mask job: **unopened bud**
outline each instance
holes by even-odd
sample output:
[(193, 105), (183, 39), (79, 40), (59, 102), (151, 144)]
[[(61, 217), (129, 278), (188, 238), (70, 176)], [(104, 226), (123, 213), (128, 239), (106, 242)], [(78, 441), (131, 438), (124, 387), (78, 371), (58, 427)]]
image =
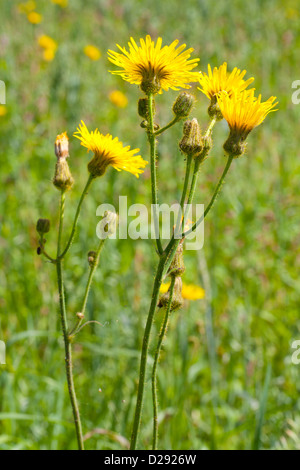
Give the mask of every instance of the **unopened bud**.
[(169, 274), (172, 276), (182, 276), (185, 271), (185, 268), (183, 254), (183, 242), (181, 242), (178, 247), (173, 260), (170, 266), (169, 270)]
[(97, 234), (100, 239), (105, 239), (113, 235), (116, 231), (118, 223), (119, 218), (117, 213), (109, 211), (105, 211), (104, 214), (103, 218), (100, 223), (99, 226), (99, 230), (97, 230)]
[(88, 254), (88, 262), (90, 267), (94, 266), (96, 262), (97, 254), (95, 251), (89, 251)]
[(223, 119), (223, 116), (218, 103), (216, 95), (211, 98), (211, 102), (209, 107), (208, 108), (208, 113), (211, 118), (215, 118), (218, 121)]
[(41, 235), (49, 232), (50, 230), (50, 220), (48, 219), (38, 219), (36, 227), (37, 232)]
[(175, 115), (179, 118), (185, 118), (189, 115), (191, 111), (195, 101), (195, 97), (189, 93), (184, 91), (179, 94), (179, 95), (174, 103), (173, 107), (173, 111)]
[(57, 136), (55, 143), (55, 153), (58, 159), (61, 158), (68, 158), (69, 156), (69, 140), (66, 132), (63, 133)]
[(148, 121), (147, 120), (143, 120), (140, 124), (140, 127), (143, 128), (148, 128)]
[(245, 153), (246, 148), (245, 137), (238, 133), (234, 131), (230, 131), (229, 137), (228, 138), (224, 144), (223, 147), (227, 155), (232, 156), (235, 158), (237, 158), (241, 156)]
[[(148, 119), (149, 105), (148, 98), (140, 98), (138, 102), (138, 114), (143, 118), (147, 120)], [(155, 114), (155, 103), (153, 97), (152, 99), (152, 105), (153, 111)]]
[(66, 191), (71, 189), (74, 183), (74, 180), (72, 176), (70, 171), (69, 166), (65, 158), (59, 158), (56, 164), (55, 173), (53, 180), (53, 182), (54, 186), (63, 191)]
[(201, 153), (203, 149), (201, 138), (201, 131), (200, 127), (196, 118), (195, 118), (190, 121), (186, 121), (184, 125), (183, 132), (183, 136), (179, 144), (179, 147), (182, 152), (187, 155), (191, 155), (195, 157)]
[[(179, 309), (184, 305), (184, 301), (182, 295), (182, 281), (181, 277), (176, 277), (174, 286), (172, 299), (171, 306), (170, 310), (173, 311)], [(163, 307), (167, 308), (170, 298), (170, 287), (168, 291), (169, 292), (167, 292), (161, 296), (160, 301), (159, 299), (158, 307)]]

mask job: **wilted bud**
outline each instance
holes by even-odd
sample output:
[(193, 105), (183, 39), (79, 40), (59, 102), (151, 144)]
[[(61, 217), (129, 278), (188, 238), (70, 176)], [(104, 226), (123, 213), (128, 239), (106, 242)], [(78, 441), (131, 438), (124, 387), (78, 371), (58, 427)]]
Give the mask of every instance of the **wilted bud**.
[(65, 158), (59, 158), (56, 164), (55, 173), (53, 180), (53, 182), (54, 186), (63, 191), (66, 191), (71, 189), (74, 183), (74, 180), (72, 176), (70, 171), (69, 166)]
[(191, 155), (195, 157), (201, 153), (203, 149), (201, 138), (201, 131), (200, 127), (196, 118), (194, 118), (190, 121), (186, 121), (184, 125), (183, 132), (183, 136), (179, 144), (179, 147), (182, 152), (187, 155)]
[(118, 223), (118, 218), (119, 220), (118, 214), (115, 213), (110, 211), (105, 211), (104, 214), (103, 218), (98, 226), (97, 230), (97, 234), (100, 239), (105, 239), (113, 235), (116, 231)]
[(245, 153), (246, 148), (245, 137), (243, 137), (238, 133), (234, 131), (231, 130), (228, 138), (224, 144), (223, 147), (227, 155), (234, 156), (232, 157), (237, 158), (241, 156)]
[(211, 98), (211, 102), (209, 107), (208, 108), (208, 113), (211, 118), (215, 118), (218, 121), (223, 119), (223, 116), (218, 103), (216, 95)]
[(41, 235), (49, 232), (50, 230), (50, 220), (46, 219), (38, 219), (36, 227), (37, 232)]
[(96, 262), (97, 254), (95, 251), (89, 251), (88, 254), (88, 262), (90, 267), (94, 266)]
[(172, 262), (169, 269), (169, 274), (172, 276), (182, 276), (185, 271), (185, 268), (183, 254), (183, 242), (180, 242)]
[[(173, 311), (179, 309), (183, 306), (184, 302), (182, 295), (182, 281), (181, 277), (176, 277), (174, 287), (172, 301), (170, 311)], [(159, 299), (158, 307), (163, 307), (167, 308), (169, 302), (170, 296), (170, 287), (168, 291), (169, 292), (167, 292), (161, 296), (160, 301)]]
[(68, 158), (69, 156), (69, 140), (66, 132), (63, 133), (57, 136), (55, 143), (55, 153), (58, 159), (63, 158)]
[(84, 318), (84, 314), (80, 312), (79, 311), (76, 315), (76, 317), (80, 320), (82, 320)]
[(173, 106), (173, 111), (175, 115), (179, 118), (183, 118), (187, 117), (190, 113), (194, 104), (195, 100), (194, 96), (187, 92), (184, 91), (179, 94)]

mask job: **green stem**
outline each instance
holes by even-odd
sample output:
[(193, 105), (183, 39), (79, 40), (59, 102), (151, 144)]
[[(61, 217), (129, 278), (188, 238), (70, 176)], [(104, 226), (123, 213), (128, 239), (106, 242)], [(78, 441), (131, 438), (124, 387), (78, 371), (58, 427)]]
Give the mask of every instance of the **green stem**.
[(161, 134), (168, 129), (178, 122), (180, 120), (176, 115), (175, 118), (171, 121), (165, 126), (159, 129), (155, 132), (154, 133), (155, 136), (157, 136)]
[(91, 175), (90, 175), (87, 182), (80, 199), (76, 212), (75, 216), (71, 233), (68, 241), (66, 246), (64, 250), (59, 256), (60, 260), (64, 258), (68, 251), (73, 241), (75, 234), (82, 205), (83, 202), (87, 194), (91, 184), (94, 179), (95, 178)]
[(62, 267), (62, 262), (59, 256), (60, 254), (63, 223), (65, 199), (65, 194), (62, 190), (61, 195), (60, 207), (59, 224), (59, 230), (57, 246), (57, 262), (56, 262), (58, 286), (59, 296), (60, 312), (65, 350), (65, 358), (66, 372), (69, 394), (73, 412), (74, 421), (76, 432), (79, 450), (84, 450), (83, 437), (80, 416), (76, 395), (73, 376), (72, 350), (68, 334), (68, 324), (67, 320), (65, 298), (64, 291)]
[(155, 236), (159, 255), (162, 255), (163, 251), (160, 235), (159, 221), (158, 208), (157, 183), (156, 155), (156, 141), (154, 133), (154, 122), (153, 95), (149, 93), (148, 100), (148, 109), (149, 119), (148, 136), (150, 147), (151, 178), (152, 203), (154, 220), (155, 232)]
[(155, 354), (153, 367), (152, 372), (152, 386), (153, 408), (153, 441), (152, 450), (157, 450), (158, 428), (158, 411), (157, 388), (157, 367), (159, 359), (162, 343), (164, 339), (167, 330), (173, 297), (174, 288), (176, 276), (171, 276), (171, 283), (169, 291), (169, 298), (165, 315), (162, 327), (160, 332)]
[(150, 335), (154, 317), (155, 312), (158, 300), (159, 292), (162, 280), (166, 260), (165, 256), (162, 256), (159, 262), (154, 283), (151, 302), (149, 312), (145, 329), (142, 347), (140, 366), (139, 377), (139, 381), (135, 413), (132, 433), (130, 449), (135, 451), (141, 418), (141, 413), (143, 400), (145, 381)]
[(189, 182), (191, 165), (192, 160), (192, 156), (188, 154), (187, 158), (187, 162), (185, 176), (183, 189), (180, 203), (181, 209), (183, 209), (187, 191), (188, 186)]
[(182, 234), (184, 238), (185, 237), (190, 233), (195, 230), (196, 230), (197, 226), (202, 222), (207, 215), (211, 209), (221, 189), (225, 178), (228, 172), (234, 157), (233, 156), (229, 156), (224, 170), (215, 190), (210, 202), (206, 208), (204, 212), (204, 213), (188, 231)]
[(70, 337), (74, 337), (78, 332), (79, 330), (84, 317), (85, 312), (88, 298), (93, 278), (98, 265), (99, 264), (100, 256), (105, 240), (106, 239), (101, 239), (98, 246), (96, 253), (95, 259), (92, 264), (90, 268), (88, 279), (86, 286), (85, 292), (82, 305), (80, 312), (83, 316), (82, 318), (78, 319), (78, 320), (75, 326), (72, 330), (69, 335)]

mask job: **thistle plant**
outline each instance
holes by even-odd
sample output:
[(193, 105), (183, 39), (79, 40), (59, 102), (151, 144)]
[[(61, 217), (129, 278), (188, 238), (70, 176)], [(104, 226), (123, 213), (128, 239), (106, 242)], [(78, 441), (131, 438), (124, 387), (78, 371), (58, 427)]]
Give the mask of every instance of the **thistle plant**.
[[(118, 46), (119, 52), (108, 50), (108, 58), (119, 69), (111, 71), (130, 83), (138, 86), (143, 94), (138, 101), (138, 113), (142, 121), (140, 125), (145, 131), (149, 146), (149, 158), (151, 178), (151, 198), (154, 220), (157, 260), (157, 265), (142, 345), (136, 403), (131, 436), (131, 450), (136, 449), (141, 425), (141, 418), (147, 372), (147, 363), (153, 323), (158, 309), (164, 309), (164, 316), (155, 348), (152, 377), (153, 429), (152, 449), (156, 449), (158, 445), (158, 422), (157, 371), (161, 349), (170, 319), (175, 311), (183, 307), (184, 286), (181, 278), (185, 270), (184, 261), (185, 237), (194, 232), (211, 210), (233, 161), (246, 153), (246, 139), (250, 132), (264, 120), (268, 113), (275, 110), (276, 98), (272, 97), (265, 102), (255, 97), (254, 90), (248, 88), (254, 78), (244, 79), (246, 72), (234, 67), (233, 72), (228, 72), (226, 63), (212, 70), (209, 64), (207, 74), (195, 70), (199, 62), (199, 58), (190, 58), (193, 50), (175, 41), (168, 46), (163, 46), (161, 37), (155, 42), (148, 36), (137, 44), (132, 37), (128, 45), (129, 49)], [(148, 162), (138, 154), (139, 149), (132, 150), (110, 135), (102, 135), (98, 129), (89, 131), (83, 120), (74, 135), (93, 156), (88, 164), (88, 178), (79, 201), (67, 242), (63, 246), (63, 224), (66, 196), (75, 183), (68, 164), (69, 152), (69, 141), (66, 133), (58, 135), (54, 146), (57, 159), (53, 183), (60, 193), (57, 250), (55, 257), (45, 250), (46, 237), (50, 229), (50, 222), (46, 219), (39, 219), (37, 226), (39, 237), (38, 254), (42, 255), (51, 263), (56, 266), (59, 296), (59, 307), (65, 350), (66, 375), (79, 449), (84, 449), (81, 419), (77, 401), (73, 374), (72, 345), (77, 335), (86, 324), (84, 320), (88, 297), (95, 272), (99, 264), (101, 252), (105, 241), (116, 229), (117, 215), (113, 213), (106, 213), (103, 233), (97, 247), (87, 253), (89, 269), (84, 296), (77, 312), (69, 312), (66, 304), (63, 273), (63, 263), (71, 248), (75, 235), (82, 206), (91, 186), (96, 179), (104, 176), (109, 166), (119, 171), (124, 170), (138, 177), (143, 171)], [(160, 137), (179, 122), (183, 123), (179, 147), (185, 161), (185, 174), (179, 202), (181, 212), (169, 240), (162, 239), (158, 208), (159, 201), (158, 154), (157, 149)], [(214, 126), (224, 118), (228, 122), (230, 133), (223, 147), (226, 158), (224, 169), (206, 206), (203, 215), (192, 222), (188, 219), (188, 209), (193, 203), (195, 195), (198, 191), (198, 179), (202, 166), (210, 155)], [(180, 91), (172, 107), (173, 118), (161, 128), (156, 121), (156, 97), (165, 91), (191, 88), (191, 83), (200, 85), (199, 90), (209, 99), (208, 110), (208, 123), (203, 133), (196, 118), (191, 117), (196, 101), (194, 95), (187, 91)], [(166, 279), (170, 280), (166, 290), (161, 293)], [(70, 318), (74, 323), (69, 327)], [(195, 292), (195, 298), (200, 294)]]

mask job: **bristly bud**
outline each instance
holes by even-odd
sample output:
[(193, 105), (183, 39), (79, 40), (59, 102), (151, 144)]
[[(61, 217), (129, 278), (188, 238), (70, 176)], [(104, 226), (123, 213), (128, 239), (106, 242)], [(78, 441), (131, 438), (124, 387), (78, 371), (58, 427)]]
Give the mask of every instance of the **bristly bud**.
[(57, 136), (55, 143), (55, 153), (58, 159), (61, 158), (68, 158), (69, 156), (69, 140), (66, 132), (63, 133)]
[(97, 230), (97, 234), (100, 239), (105, 239), (113, 235), (116, 231), (118, 223), (118, 218), (119, 220), (118, 214), (110, 211), (105, 211), (104, 214), (103, 218), (98, 226), (100, 228), (98, 229)]
[[(140, 98), (138, 102), (138, 114), (143, 118), (146, 120), (148, 119), (149, 106), (148, 99), (149, 98)], [(153, 111), (155, 114), (155, 102), (153, 98), (152, 97), (152, 103)]]
[(218, 121), (223, 119), (223, 116), (218, 103), (216, 95), (211, 98), (211, 102), (209, 107), (208, 108), (208, 113), (211, 118), (215, 118)]
[(195, 97), (189, 93), (184, 91), (178, 95), (178, 96), (175, 102), (174, 101), (173, 110), (174, 114), (180, 119), (187, 118), (190, 113), (193, 107), (195, 101)]
[(183, 132), (183, 136), (179, 144), (179, 147), (182, 152), (187, 155), (191, 155), (195, 157), (201, 153), (203, 149), (201, 138), (201, 131), (200, 127), (196, 118), (194, 118), (190, 121), (186, 121), (184, 125)]
[(44, 234), (49, 232), (50, 230), (50, 220), (48, 219), (38, 219), (36, 227), (37, 232), (42, 236)]
[[(181, 277), (176, 277), (175, 280), (174, 288), (173, 292), (173, 296), (170, 311), (174, 311), (181, 308), (184, 304), (184, 301), (182, 295), (182, 281)], [(162, 295), (158, 303), (158, 307), (163, 307), (167, 308), (169, 302), (170, 296), (170, 289), (169, 287), (169, 291)]]
[(55, 173), (53, 180), (53, 182), (54, 186), (63, 191), (66, 191), (71, 189), (74, 183), (74, 180), (72, 176), (70, 171), (69, 166), (65, 158), (59, 158), (56, 164)]
[(97, 254), (95, 251), (89, 251), (88, 254), (88, 262), (90, 267), (93, 267), (94, 266), (96, 262)]
[(184, 259), (183, 254), (183, 242), (184, 241), (180, 242), (172, 262), (169, 269), (169, 275), (177, 277), (178, 275), (179, 277), (183, 275), (185, 271)]
[(232, 130), (231, 130), (228, 138), (224, 144), (223, 147), (227, 155), (234, 156), (232, 157), (237, 158), (241, 156), (245, 153), (246, 147), (246, 143), (244, 142), (245, 138), (244, 136), (241, 136), (241, 134)]

